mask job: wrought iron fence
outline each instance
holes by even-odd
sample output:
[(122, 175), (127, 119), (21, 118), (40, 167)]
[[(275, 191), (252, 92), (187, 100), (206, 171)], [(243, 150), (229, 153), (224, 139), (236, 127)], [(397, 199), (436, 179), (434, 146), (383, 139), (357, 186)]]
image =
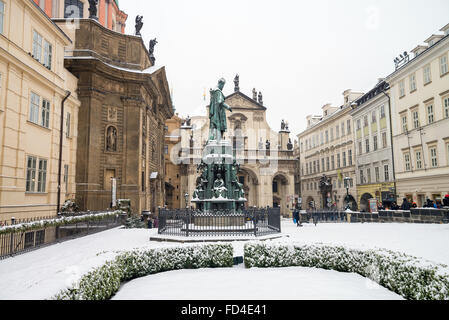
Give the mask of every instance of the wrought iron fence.
[(158, 234), (191, 237), (230, 236), (236, 236), (253, 235), (257, 237), (281, 232), (281, 216), (279, 208), (267, 208), (265, 209), (252, 209), (241, 212), (237, 212), (226, 210), (203, 212), (185, 209), (181, 210), (160, 209), (158, 219)]
[[(19, 254), (27, 252), (46, 246), (72, 239), (100, 232), (119, 226), (123, 224), (123, 220), (121, 217), (111, 216), (105, 216), (104, 219), (73, 223), (67, 223), (60, 226), (42, 227), (44, 228), (27, 231), (20, 231), (2, 234), (0, 234), (0, 260)], [(84, 214), (91, 214), (94, 212), (88, 212)], [(55, 217), (51, 217), (53, 220)]]
[(313, 210), (309, 210), (305, 213), (300, 213), (300, 222), (336, 222), (367, 223), (371, 222), (378, 223), (382, 223), (386, 222), (391, 223), (425, 223), (444, 224), (449, 223), (449, 209), (416, 208), (409, 211), (397, 210), (381, 210), (375, 213), (357, 212), (333, 211)]

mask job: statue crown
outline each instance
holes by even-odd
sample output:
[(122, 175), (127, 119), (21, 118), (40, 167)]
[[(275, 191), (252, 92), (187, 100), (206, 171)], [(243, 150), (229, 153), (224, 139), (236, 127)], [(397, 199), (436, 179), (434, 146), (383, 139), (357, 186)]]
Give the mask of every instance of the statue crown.
[(219, 83), (221, 83), (225, 84), (226, 82), (227, 81), (223, 78), (221, 78), (220, 80), (219, 78)]

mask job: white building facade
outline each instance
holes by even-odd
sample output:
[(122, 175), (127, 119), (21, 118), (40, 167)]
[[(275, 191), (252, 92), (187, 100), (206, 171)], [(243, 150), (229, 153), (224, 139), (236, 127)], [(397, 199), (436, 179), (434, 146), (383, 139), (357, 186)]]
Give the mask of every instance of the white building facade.
[(386, 79), (391, 89), (392, 123), (395, 167), (396, 168), (397, 192), (400, 198), (406, 197), (421, 207), (427, 198), (436, 201), (441, 200), (449, 191), (449, 24), (440, 30), (442, 34), (432, 35), (427, 41), (425, 46), (420, 45), (412, 51), (415, 55), (411, 60), (401, 66)]

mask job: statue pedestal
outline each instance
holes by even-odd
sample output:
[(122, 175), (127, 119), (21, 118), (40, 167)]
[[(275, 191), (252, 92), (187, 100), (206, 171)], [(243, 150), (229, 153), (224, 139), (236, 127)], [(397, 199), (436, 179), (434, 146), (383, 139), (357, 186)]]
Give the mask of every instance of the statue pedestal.
[(194, 226), (207, 227), (213, 226), (215, 228), (220, 229), (218, 228), (235, 227), (243, 227), (246, 223), (244, 215), (238, 215), (224, 216), (224, 214), (220, 216), (216, 216), (211, 214), (210, 216), (204, 215), (206, 216), (195, 216), (193, 222)]

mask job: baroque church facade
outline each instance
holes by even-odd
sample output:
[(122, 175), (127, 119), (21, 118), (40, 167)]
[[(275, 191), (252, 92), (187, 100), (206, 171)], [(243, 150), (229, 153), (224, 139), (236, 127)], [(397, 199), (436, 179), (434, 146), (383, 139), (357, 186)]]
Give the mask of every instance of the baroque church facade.
[(65, 67), (78, 78), (78, 96), (81, 103), (78, 120), (78, 140), (76, 174), (76, 201), (81, 210), (102, 210), (113, 207), (113, 199), (131, 199), (131, 210), (136, 213), (144, 211), (156, 212), (158, 207), (164, 206), (165, 200), (164, 142), (165, 130), (165, 121), (173, 116), (173, 108), (164, 66), (154, 65), (154, 59), (140, 36), (125, 35), (108, 29), (93, 19), (78, 19), (79, 28), (74, 30), (69, 28), (63, 19), (53, 19), (73, 40), (73, 44), (65, 48)]
[[(280, 131), (274, 131), (268, 124), (266, 118), (266, 108), (263, 103), (262, 94), (253, 90), (253, 97), (251, 98), (240, 91), (238, 75), (234, 81), (235, 85), (234, 92), (225, 98), (225, 103), (231, 107), (233, 112), (226, 111), (227, 125), (226, 139), (232, 141), (233, 151), (240, 166), (239, 181), (244, 187), (247, 208), (254, 207), (280, 207), (283, 215), (290, 215), (295, 199), (294, 179), (296, 162), (293, 152), (293, 144), (289, 137), (290, 132), (287, 124), (283, 122)], [(197, 167), (201, 160), (203, 153), (203, 149), (209, 137), (209, 116), (195, 116), (186, 120), (180, 128), (181, 141), (177, 148), (173, 148), (171, 154), (172, 161), (177, 161), (180, 166), (181, 178), (181, 195), (182, 207), (195, 207), (190, 201), (195, 190), (198, 176)], [(209, 107), (207, 106), (207, 112), (209, 115)]]

